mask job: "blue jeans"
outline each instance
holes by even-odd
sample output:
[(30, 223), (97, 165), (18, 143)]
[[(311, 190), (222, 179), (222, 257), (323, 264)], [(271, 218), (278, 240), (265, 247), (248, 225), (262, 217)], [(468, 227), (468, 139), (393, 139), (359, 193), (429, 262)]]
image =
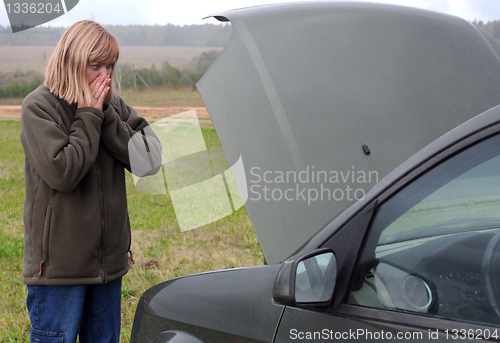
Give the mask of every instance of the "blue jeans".
[(55, 286), (28, 286), (27, 305), (31, 323), (30, 342), (35, 343), (75, 343), (78, 335), (81, 343), (95, 343), (99, 342), (118, 343), (119, 339), (121, 322), (121, 277), (107, 284), (97, 285)]

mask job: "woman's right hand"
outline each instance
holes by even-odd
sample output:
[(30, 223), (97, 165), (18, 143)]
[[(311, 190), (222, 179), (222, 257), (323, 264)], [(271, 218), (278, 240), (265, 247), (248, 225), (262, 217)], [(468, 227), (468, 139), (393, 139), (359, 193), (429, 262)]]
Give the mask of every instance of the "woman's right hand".
[(108, 85), (111, 81), (109, 74), (105, 76), (98, 76), (91, 82), (89, 86), (91, 91), (92, 97), (88, 103), (84, 102), (82, 103), (78, 103), (78, 108), (87, 107), (93, 107), (102, 111), (105, 98), (110, 88)]

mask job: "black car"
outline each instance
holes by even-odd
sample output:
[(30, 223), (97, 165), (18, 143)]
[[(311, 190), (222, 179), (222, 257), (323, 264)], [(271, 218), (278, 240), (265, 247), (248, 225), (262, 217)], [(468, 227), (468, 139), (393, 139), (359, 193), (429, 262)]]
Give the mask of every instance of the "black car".
[(500, 340), (500, 138), (500, 45), (463, 19), (428, 11), (391, 5), (338, 2), (307, 2), (246, 8), (213, 15), (220, 21), (231, 21), (234, 35), (220, 56), (197, 85), (219, 137), (229, 166), (241, 162), (244, 168), (232, 171), (264, 252), (268, 265), (206, 272), (165, 281), (146, 291), (138, 304), (131, 343), (198, 342), (311, 342), (403, 340), (426, 341), (446, 340), (455, 341)]

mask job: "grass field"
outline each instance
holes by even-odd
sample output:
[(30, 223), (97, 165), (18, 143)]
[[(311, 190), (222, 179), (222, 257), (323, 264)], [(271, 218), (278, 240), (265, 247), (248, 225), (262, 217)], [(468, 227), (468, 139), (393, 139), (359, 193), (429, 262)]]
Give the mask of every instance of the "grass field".
[[(133, 106), (166, 107), (200, 107), (204, 106), (203, 102), (198, 92), (192, 87), (178, 88), (156, 87), (147, 88), (127, 89), (117, 90), (117, 93), (129, 104)], [(23, 98), (0, 98), (0, 106), (14, 106), (22, 104)]]
[[(136, 262), (123, 280), (122, 295), (122, 333), (121, 342), (129, 342), (134, 313), (140, 296), (145, 290), (157, 283), (178, 276), (207, 270), (263, 264), (263, 255), (249, 219), (244, 207), (228, 217), (204, 227), (181, 233), (178, 226), (173, 208), (168, 195), (146, 195), (135, 191), (131, 175), (127, 175), (128, 197), (133, 239), (132, 248)], [(27, 342), (30, 324), (25, 304), (26, 286), (22, 283), (23, 229), (22, 217), (24, 190), (24, 155), (19, 139), (20, 121), (0, 121), (0, 298), (0, 342)], [(213, 129), (203, 129), (203, 134), (208, 147), (219, 146), (218, 138)]]
[(185, 106), (194, 107), (200, 107), (204, 106), (203, 102), (198, 92), (191, 87), (182, 89), (170, 89), (163, 87), (158, 87), (156, 88), (144, 88), (136, 90), (132, 89), (122, 89), (119, 93), (122, 98), (129, 104), (133, 106), (169, 107), (181, 107)]
[[(202, 52), (212, 50), (221, 50), (221, 48), (201, 47), (179, 47), (157, 46), (120, 46), (120, 53), (119, 64), (123, 64), (127, 63), (132, 64), (137, 68), (150, 68), (153, 63), (159, 68), (164, 61), (168, 61), (172, 66), (180, 68), (187, 66), (191, 61), (193, 57), (201, 54)], [(44, 63), (50, 56), (56, 46), (0, 46), (0, 71), (5, 72), (14, 72), (19, 68), (24, 71), (31, 70), (42, 72), (44, 67)]]

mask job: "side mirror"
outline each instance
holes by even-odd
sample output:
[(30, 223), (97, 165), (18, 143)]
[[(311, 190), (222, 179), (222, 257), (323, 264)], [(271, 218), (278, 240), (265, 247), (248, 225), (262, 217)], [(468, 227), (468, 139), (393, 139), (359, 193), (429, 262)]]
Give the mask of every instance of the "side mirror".
[(335, 286), (337, 273), (337, 262), (334, 253), (329, 249), (320, 249), (298, 257), (293, 257), (285, 261), (279, 271), (273, 289), (273, 299), (278, 303), (289, 306), (301, 307), (301, 305), (327, 304), (331, 300)]

